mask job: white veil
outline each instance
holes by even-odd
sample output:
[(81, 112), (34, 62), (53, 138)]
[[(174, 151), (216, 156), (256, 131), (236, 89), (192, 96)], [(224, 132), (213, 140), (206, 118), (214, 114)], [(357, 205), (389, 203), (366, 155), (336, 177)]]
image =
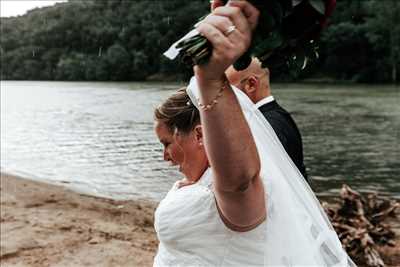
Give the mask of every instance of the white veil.
[[(252, 133), (256, 143), (261, 162), (261, 173), (265, 187), (267, 206), (267, 219), (264, 266), (356, 266), (344, 250), (335, 231), (315, 195), (295, 165), (287, 154), (271, 126), (262, 114), (242, 91), (232, 86)], [(194, 104), (198, 107), (199, 88), (194, 76), (186, 90)]]

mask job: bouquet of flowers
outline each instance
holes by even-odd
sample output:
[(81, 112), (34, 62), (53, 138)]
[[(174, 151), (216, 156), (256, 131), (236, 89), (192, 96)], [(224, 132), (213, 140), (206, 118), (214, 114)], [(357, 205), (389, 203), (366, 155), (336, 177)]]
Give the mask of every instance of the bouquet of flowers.
[[(331, 15), (336, 5), (336, 0), (247, 0), (260, 11), (259, 20), (258, 25), (253, 34), (253, 40), (247, 52), (235, 62), (234, 66), (236, 70), (242, 70), (248, 67), (251, 61), (251, 56), (258, 57), (264, 67), (275, 69), (287, 68), (292, 69), (304, 69), (308, 61), (318, 58), (317, 45), (315, 41), (318, 37), (323, 29), (327, 24), (327, 20)], [(178, 41), (164, 54), (172, 60), (178, 53), (183, 61), (190, 66), (206, 62), (211, 55), (212, 47), (211, 43), (204, 37), (199, 34), (196, 30), (194, 30)], [(172, 54), (170, 49), (174, 49)]]

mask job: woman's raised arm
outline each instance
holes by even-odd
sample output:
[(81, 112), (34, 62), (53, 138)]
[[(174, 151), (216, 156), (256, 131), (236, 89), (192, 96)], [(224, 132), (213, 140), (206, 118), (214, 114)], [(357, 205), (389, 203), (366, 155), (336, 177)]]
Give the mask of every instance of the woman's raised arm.
[(224, 74), (225, 70), (239, 58), (249, 47), (251, 40), (251, 34), (257, 23), (258, 11), (246, 1), (231, 1), (225, 6), (216, 8), (197, 28), (213, 44), (213, 53), (208, 63), (194, 68), (195, 73), (200, 89), (200, 113), (208, 159), (215, 175), (215, 194), (221, 217), (227, 226), (234, 230), (245, 231), (252, 229), (264, 220), (266, 212), (265, 208), (264, 189), (259, 175), (260, 169), (260, 162), (256, 146), (250, 130), (233, 91), (230, 87)]

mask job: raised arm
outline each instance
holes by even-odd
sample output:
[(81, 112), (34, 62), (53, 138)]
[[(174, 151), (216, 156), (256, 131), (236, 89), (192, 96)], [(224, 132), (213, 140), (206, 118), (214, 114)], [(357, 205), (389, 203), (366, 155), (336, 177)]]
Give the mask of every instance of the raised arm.
[(230, 1), (227, 6), (217, 7), (197, 28), (213, 44), (213, 53), (208, 63), (194, 68), (195, 73), (200, 89), (200, 103), (205, 106), (199, 109), (203, 128), (206, 149), (209, 161), (215, 175), (215, 194), (221, 217), (227, 226), (234, 230), (241, 231), (250, 230), (264, 220), (266, 212), (265, 208), (264, 189), (259, 175), (260, 169), (260, 161), (254, 140), (234, 93), (228, 84), (224, 72), (232, 64), (245, 52), (250, 44), (252, 30), (256, 27), (258, 16), (258, 11), (246, 1)]

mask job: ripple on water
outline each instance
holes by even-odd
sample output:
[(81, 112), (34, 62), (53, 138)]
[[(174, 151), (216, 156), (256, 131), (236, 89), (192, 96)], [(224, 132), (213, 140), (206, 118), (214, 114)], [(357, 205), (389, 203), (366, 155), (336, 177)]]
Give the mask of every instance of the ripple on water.
[[(74, 83), (40, 82), (1, 82), (1, 168), (19, 174), (48, 180), (59, 183), (68, 182), (70, 186), (90, 193), (117, 198), (151, 197), (160, 200), (170, 188), (173, 182), (183, 176), (174, 168), (170, 168), (162, 159), (162, 149), (153, 132), (153, 109), (163, 99), (179, 86), (175, 84), (165, 85), (144, 83)], [(292, 113), (302, 133), (304, 145), (305, 161), (314, 189), (321, 195), (336, 194), (344, 182), (361, 191), (377, 191), (398, 196), (400, 191), (400, 164), (399, 145), (400, 113), (395, 90), (378, 88), (361, 90), (357, 88), (303, 85), (274, 85), (274, 94), (282, 106)]]

